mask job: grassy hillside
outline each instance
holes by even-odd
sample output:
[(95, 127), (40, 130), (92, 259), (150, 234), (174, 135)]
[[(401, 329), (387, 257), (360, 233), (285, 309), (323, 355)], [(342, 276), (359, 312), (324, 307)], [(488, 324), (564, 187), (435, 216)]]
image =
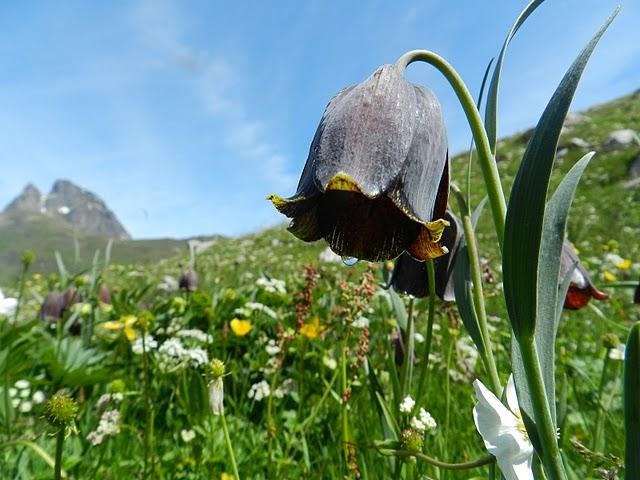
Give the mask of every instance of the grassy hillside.
[[(16, 281), (20, 268), (20, 258), (23, 250), (32, 250), (36, 256), (35, 270), (45, 274), (57, 271), (54, 252), (59, 251), (68, 267), (75, 271), (85, 270), (90, 266), (96, 250), (101, 250), (103, 255), (109, 241), (103, 237), (87, 235), (79, 232), (48, 217), (36, 216), (25, 219), (5, 218), (0, 221), (0, 285), (6, 285)], [(174, 256), (189, 251), (186, 240), (164, 239), (154, 239), (152, 240), (117, 240), (113, 242), (111, 257), (113, 262), (124, 264), (143, 264)]]

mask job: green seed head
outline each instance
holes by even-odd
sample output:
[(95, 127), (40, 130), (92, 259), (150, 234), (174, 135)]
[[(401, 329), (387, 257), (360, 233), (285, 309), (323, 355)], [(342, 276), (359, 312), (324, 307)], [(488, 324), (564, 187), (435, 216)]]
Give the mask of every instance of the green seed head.
[(121, 379), (116, 379), (109, 383), (107, 390), (111, 393), (122, 393), (124, 392), (126, 387), (125, 382)]
[(30, 266), (34, 261), (35, 260), (35, 256), (33, 252), (29, 250), (25, 250), (22, 255), (21, 260), (22, 265), (26, 268)]
[(64, 393), (58, 393), (50, 398), (45, 407), (44, 416), (49, 423), (54, 427), (59, 428), (71, 427), (76, 417), (78, 410), (78, 405), (70, 396)]
[(406, 428), (402, 433), (402, 445), (405, 450), (415, 451), (422, 452), (423, 442), (422, 434), (415, 429), (411, 428)]
[(226, 371), (224, 362), (218, 359), (213, 359), (209, 364), (207, 368), (207, 375), (211, 380), (215, 380), (224, 376)]

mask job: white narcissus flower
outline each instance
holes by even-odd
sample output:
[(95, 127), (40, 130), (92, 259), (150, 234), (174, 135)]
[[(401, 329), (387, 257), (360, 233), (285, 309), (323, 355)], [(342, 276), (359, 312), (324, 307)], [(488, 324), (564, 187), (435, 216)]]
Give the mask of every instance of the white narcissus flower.
[(487, 450), (494, 456), (506, 480), (533, 480), (534, 476), (531, 468), (534, 450), (525, 429), (517, 399), (513, 377), (510, 376), (506, 389), (508, 408), (477, 379), (473, 383), (478, 401), (473, 410), (474, 420), (478, 431), (483, 438)]

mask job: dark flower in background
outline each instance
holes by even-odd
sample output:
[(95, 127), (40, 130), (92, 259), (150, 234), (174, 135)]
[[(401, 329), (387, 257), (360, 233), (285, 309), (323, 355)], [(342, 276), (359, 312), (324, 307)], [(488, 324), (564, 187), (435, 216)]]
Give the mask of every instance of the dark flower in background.
[(98, 298), (101, 303), (106, 304), (110, 304), (111, 302), (111, 293), (109, 289), (109, 288), (104, 285), (102, 285), (99, 290), (98, 294)]
[[(450, 252), (434, 260), (435, 276), (435, 287), (436, 293), (442, 300), (450, 302), (455, 301), (453, 285), (453, 271), (458, 250), (463, 234), (463, 229), (460, 220), (447, 209), (445, 219), (451, 225), (445, 229), (441, 239), (442, 243)], [(421, 298), (426, 297), (429, 290), (426, 263), (415, 260), (405, 252), (396, 260), (389, 284), (397, 291)]]
[(63, 296), (63, 311), (69, 310), (72, 306), (83, 301), (83, 300), (80, 294), (77, 290), (72, 288), (65, 289)]
[(607, 294), (596, 288), (584, 266), (581, 264), (577, 255), (570, 242), (565, 240), (563, 246), (560, 269), (560, 281), (562, 282), (567, 274), (574, 264), (576, 265), (571, 277), (570, 285), (565, 298), (564, 308), (574, 310), (580, 309), (587, 305), (592, 297), (598, 300), (605, 300), (609, 298)]
[(449, 180), (447, 140), (439, 102), (430, 90), (406, 81), (402, 69), (392, 65), (384, 65), (365, 81), (342, 90), (328, 104), (315, 134), (295, 195), (287, 199), (272, 195), (268, 197), (279, 211), (292, 219), (289, 229), (296, 237), (308, 242), (325, 239), (333, 251), (342, 256), (374, 261), (392, 259), (406, 251), (419, 260), (439, 257), (447, 252), (438, 242), (447, 223), (443, 219), (447, 203)]
[(56, 322), (62, 318), (65, 306), (64, 297), (59, 291), (54, 291), (49, 292), (42, 305), (39, 314), (39, 319)]
[(179, 280), (179, 289), (184, 290), (191, 292), (196, 291), (198, 287), (198, 277), (196, 272), (192, 270), (187, 271), (182, 273)]

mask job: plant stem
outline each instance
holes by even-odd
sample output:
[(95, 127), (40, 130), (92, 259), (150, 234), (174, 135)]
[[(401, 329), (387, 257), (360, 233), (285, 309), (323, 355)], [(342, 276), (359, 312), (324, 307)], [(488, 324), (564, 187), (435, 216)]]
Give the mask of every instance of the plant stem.
[[(147, 357), (145, 332), (143, 329), (142, 334), (142, 349), (144, 388), (146, 422), (144, 440), (144, 475), (146, 479), (148, 469), (149, 455), (151, 450), (151, 446), (153, 434), (153, 415), (150, 394), (148, 358)], [(155, 471), (155, 463), (152, 455), (151, 463), (152, 477)]]
[(547, 474), (551, 480), (568, 480), (557, 441), (556, 432), (548, 403), (536, 346), (533, 337), (522, 336), (519, 338), (514, 336), (519, 344), (533, 410), (534, 421), (542, 447), (541, 458)]
[(490, 378), (492, 390), (495, 394), (499, 396), (503, 390), (500, 382), (495, 360), (492, 350), (487, 324), (487, 317), (484, 299), (479, 253), (468, 205), (465, 201), (460, 191), (457, 187), (453, 186), (454, 193), (457, 198), (462, 214), (462, 219), (468, 254), (473, 286), (473, 301), (482, 338), (483, 346), (480, 352), (486, 371)]
[(227, 449), (230, 459), (232, 466), (234, 476), (236, 480), (240, 479), (231, 441), (229, 434), (225, 416), (224, 412), (220, 415)]
[(474, 100), (464, 82), (455, 69), (442, 57), (432, 52), (424, 50), (414, 50), (406, 53), (399, 58), (395, 65), (400, 69), (404, 69), (410, 64), (417, 61), (423, 61), (433, 66), (443, 74), (455, 92), (465, 113), (477, 147), (478, 156), (486, 187), (491, 207), (499, 244), (501, 249), (503, 245), (504, 229), (506, 213), (506, 203), (496, 163), (494, 159), (484, 125)]
[(405, 398), (406, 395), (410, 394), (413, 372), (414, 351), (415, 335), (415, 331), (413, 315), (414, 299), (412, 296), (409, 301), (406, 330), (405, 328), (404, 349), (404, 357), (401, 374), (401, 398)]
[(462, 463), (449, 463), (440, 461), (420, 452), (405, 450), (382, 450), (383, 453), (386, 453), (400, 457), (414, 457), (432, 465), (441, 468), (451, 470), (462, 470), (476, 468), (486, 465), (493, 464), (495, 461), (495, 456), (489, 455), (473, 461)]
[(420, 402), (424, 391), (427, 375), (433, 332), (433, 326), (435, 314), (435, 303), (436, 299), (435, 284), (435, 270), (433, 260), (427, 260), (426, 262), (428, 286), (429, 288), (429, 300), (427, 326), (423, 358), (419, 380), (416, 399), (418, 403)]
[(345, 339), (341, 348), (341, 362), (340, 366), (341, 370), (341, 392), (342, 402), (341, 406), (342, 434), (343, 452), (344, 456), (345, 466), (348, 466), (349, 460), (349, 451), (348, 447), (350, 439), (349, 431), (348, 412), (347, 405), (348, 399), (348, 395), (347, 391), (348, 387), (347, 372), (346, 347), (346, 337), (347, 333), (345, 331)]
[(56, 435), (56, 450), (55, 454), (54, 477), (55, 480), (61, 480), (62, 460), (63, 446), (64, 442), (65, 432), (63, 427)]

